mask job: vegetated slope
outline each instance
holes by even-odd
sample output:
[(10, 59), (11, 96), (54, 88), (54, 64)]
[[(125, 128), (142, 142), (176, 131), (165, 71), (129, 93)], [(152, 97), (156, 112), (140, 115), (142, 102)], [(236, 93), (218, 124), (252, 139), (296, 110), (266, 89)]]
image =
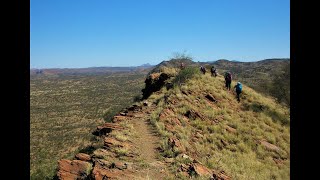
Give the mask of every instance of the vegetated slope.
[(193, 62), (190, 58), (186, 57), (184, 58), (172, 59), (168, 61), (164, 61), (157, 65), (149, 74), (163, 71), (164, 68), (173, 68), (180, 69), (180, 63), (183, 62), (186, 67), (199, 67), (201, 65), (205, 66), (208, 72), (213, 64), (217, 69), (218, 73), (223, 74), (227, 71), (230, 71), (233, 75), (234, 80), (240, 81), (246, 84), (250, 87), (261, 93), (277, 98), (278, 102), (282, 102), (289, 106), (290, 106), (290, 59), (282, 58), (284, 59), (267, 59), (259, 61), (253, 62), (243, 62), (224, 60), (219, 60), (212, 62)]
[[(222, 73), (226, 71), (231, 71), (233, 74), (235, 79), (240, 81), (246, 84), (257, 91), (266, 95), (270, 95), (277, 98), (281, 102), (283, 102), (290, 106), (290, 59), (267, 59), (262, 61), (252, 62), (235, 62), (224, 60), (219, 60), (213, 63), (217, 68), (219, 73)], [(281, 79), (279, 82), (279, 76)]]
[(143, 83), (146, 73), (136, 72), (120, 72), (122, 73), (102, 74), (96, 74), (92, 75), (83, 73), (75, 75), (60, 74), (48, 75), (45, 74), (31, 75), (30, 82), (30, 179), (45, 179), (54, 176), (57, 160), (62, 158), (71, 157), (80, 149), (87, 147), (91, 144), (90, 140), (95, 137), (91, 133), (98, 125), (104, 122), (103, 118), (110, 116), (125, 107), (133, 103), (133, 98), (141, 93), (140, 91), (143, 86)]
[[(153, 112), (151, 121), (156, 127), (162, 138), (161, 147), (163, 157), (174, 157), (179, 162), (178, 154), (184, 153), (194, 159), (196, 159), (209, 168), (216, 170), (221, 170), (234, 179), (289, 179), (290, 175), (290, 122), (289, 109), (275, 102), (275, 100), (264, 96), (258, 93), (244, 84), (243, 88), (243, 92), (240, 103), (236, 102), (235, 93), (227, 91), (224, 87), (224, 81), (223, 77), (212, 77), (208, 74), (204, 75), (199, 74), (195, 74), (192, 78), (186, 81), (181, 87), (177, 86), (173, 89), (167, 90), (164, 87), (161, 91), (150, 96), (148, 100), (157, 103), (157, 110)], [(172, 167), (178, 171), (184, 166), (182, 162), (173, 164)], [(170, 143), (174, 138), (176, 146), (173, 149)]]
[[(277, 103), (274, 99), (261, 95), (244, 84), (240, 103), (236, 101), (235, 94), (224, 89), (224, 80), (222, 76), (212, 77), (208, 74), (204, 75), (200, 74), (198, 68), (189, 67), (179, 72), (173, 73), (177, 69), (161, 68), (165, 71), (149, 75), (154, 82), (149, 85), (153, 86), (159, 77), (169, 77), (162, 88), (152, 94), (145, 100), (121, 111), (112, 118), (112, 122), (97, 127), (95, 134), (100, 136), (104, 142), (88, 152), (87, 159), (75, 157), (79, 160), (59, 160), (59, 177), (73, 176), (78, 177), (88, 177), (96, 179), (111, 178), (174, 179), (187, 179), (191, 177), (195, 179), (256, 179), (290, 179), (290, 117), (288, 108)], [(86, 170), (85, 172), (77, 167), (71, 165), (76, 163), (82, 163)], [(176, 75), (171, 77), (160, 75), (168, 72)], [(157, 138), (152, 132), (157, 131)], [(150, 139), (155, 142), (151, 144)]]

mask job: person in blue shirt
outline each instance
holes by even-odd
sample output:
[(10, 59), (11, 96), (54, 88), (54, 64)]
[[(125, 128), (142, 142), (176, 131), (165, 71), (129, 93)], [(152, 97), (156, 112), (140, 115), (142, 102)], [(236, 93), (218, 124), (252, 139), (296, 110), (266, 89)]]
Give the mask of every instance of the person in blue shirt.
[(238, 83), (233, 87), (236, 89), (237, 97), (238, 102), (240, 102), (240, 95), (242, 91), (242, 84), (240, 82), (236, 82)]

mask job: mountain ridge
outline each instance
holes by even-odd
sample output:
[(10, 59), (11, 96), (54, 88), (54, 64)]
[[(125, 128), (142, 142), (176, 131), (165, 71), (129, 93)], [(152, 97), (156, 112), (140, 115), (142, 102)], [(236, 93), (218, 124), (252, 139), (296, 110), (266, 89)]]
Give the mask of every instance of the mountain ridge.
[[(151, 86), (160, 83), (161, 88), (151, 88), (152, 92), (142, 100), (122, 110), (108, 122), (98, 127), (94, 133), (104, 141), (103, 146), (98, 147), (89, 155), (90, 160), (81, 162), (85, 170), (73, 167), (72, 163), (80, 162), (76, 160), (63, 160), (59, 161), (58, 175), (60, 179), (70, 176), (76, 177), (81, 176), (97, 179), (108, 178), (124, 178), (129, 176), (136, 178), (148, 178), (148, 172), (154, 175), (158, 174), (158, 178), (165, 174), (167, 178), (178, 179), (192, 178), (235, 179), (246, 179), (250, 178), (259, 179), (288, 179), (290, 175), (290, 112), (288, 108), (278, 103), (272, 98), (263, 96), (244, 84), (240, 103), (236, 101), (235, 94), (224, 89), (224, 76), (212, 77), (208, 74), (200, 74), (197, 66), (189, 66), (182, 70), (169, 66), (161, 66), (155, 66), (156, 71), (147, 75)], [(135, 151), (140, 144), (135, 139), (134, 133), (138, 128), (133, 128), (140, 120), (145, 118), (150, 129), (149, 133), (155, 131), (160, 140), (156, 143), (158, 148), (146, 150), (158, 154), (158, 158), (153, 158), (151, 162), (144, 162), (143, 156)], [(149, 138), (149, 135), (139, 135), (143, 138)], [(181, 61), (175, 61), (171, 64), (177, 65)], [(168, 61), (161, 64), (168, 65)], [(139, 164), (142, 160), (143, 164)]]

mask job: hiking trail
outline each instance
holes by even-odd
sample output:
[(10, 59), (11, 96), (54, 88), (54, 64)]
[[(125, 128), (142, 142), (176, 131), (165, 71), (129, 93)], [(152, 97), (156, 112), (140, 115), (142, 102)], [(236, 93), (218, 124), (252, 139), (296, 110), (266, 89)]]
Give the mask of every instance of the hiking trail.
[[(143, 167), (137, 170), (131, 174), (126, 175), (123, 179), (164, 179), (167, 175), (165, 174), (166, 168), (164, 162), (161, 162), (157, 157), (157, 149), (160, 139), (156, 132), (154, 128), (150, 123), (150, 114), (146, 113), (146, 108), (142, 111), (137, 113), (136, 112), (133, 118), (130, 122), (135, 130), (132, 140), (133, 145), (135, 148), (134, 152), (138, 154), (137, 160), (138, 158)], [(156, 106), (152, 106), (150, 107), (146, 107), (149, 111), (153, 111)], [(123, 178), (118, 178), (121, 179)]]

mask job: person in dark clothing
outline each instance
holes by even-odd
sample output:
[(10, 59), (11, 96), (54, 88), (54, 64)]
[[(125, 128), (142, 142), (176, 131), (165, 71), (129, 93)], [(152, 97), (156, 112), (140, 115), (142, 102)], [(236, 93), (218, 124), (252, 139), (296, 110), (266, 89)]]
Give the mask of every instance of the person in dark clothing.
[(215, 67), (213, 65), (211, 68), (211, 75), (215, 77), (217, 76), (217, 71)]
[(201, 66), (200, 69), (200, 70), (204, 75), (206, 72), (206, 71), (205, 67)]
[(181, 61), (180, 68), (180, 69), (184, 69), (185, 67), (184, 63), (182, 62)]
[(236, 82), (238, 83), (233, 87), (236, 89), (237, 97), (238, 102), (240, 102), (240, 95), (242, 91), (242, 84), (240, 82)]
[(225, 75), (225, 81), (227, 90), (229, 90), (229, 92), (231, 88), (232, 76), (230, 72), (227, 72)]

